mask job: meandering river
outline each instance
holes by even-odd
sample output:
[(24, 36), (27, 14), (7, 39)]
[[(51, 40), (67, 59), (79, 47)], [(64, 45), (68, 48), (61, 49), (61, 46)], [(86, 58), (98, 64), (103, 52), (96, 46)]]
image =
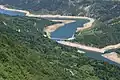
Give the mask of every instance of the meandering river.
[[(62, 27), (58, 28), (58, 29), (51, 33), (51, 38), (54, 39), (59, 39), (57, 40), (61, 39), (59, 40), (63, 39), (61, 40), (67, 39), (73, 37), (73, 36), (75, 33), (78, 27), (83, 27), (84, 24), (90, 21), (86, 19), (80, 19), (78, 20), (77, 20), (74, 22), (66, 24)], [(64, 19), (63, 18), (63, 20), (64, 20)]]
[[(59, 19), (64, 20), (72, 20), (70, 19), (75, 20), (77, 21), (70, 23), (63, 25), (65, 26), (60, 27), (56, 30), (51, 33), (51, 38), (57, 40), (55, 39), (60, 40), (67, 39), (72, 37), (75, 33), (77, 28), (79, 27), (83, 27), (84, 24), (89, 22), (89, 20), (87, 19), (77, 19), (73, 18), (75, 19), (70, 18), (66, 19), (68, 18), (54, 18), (48, 17), (50, 18), (46, 17), (48, 18), (44, 17), (47, 19), (52, 20), (59, 20), (57, 19), (61, 20)], [(86, 52), (85, 55), (91, 58), (93, 58), (99, 60), (105, 61), (111, 63), (111, 64), (115, 64), (119, 66), (120, 66), (119, 64), (110, 60), (103, 57), (102, 54), (100, 54), (96, 52), (89, 51), (85, 50), (81, 50)], [(25, 14), (21, 12), (11, 11), (6, 10), (2, 9), (0, 9), (0, 13), (2, 14), (6, 14), (12, 16), (25, 16)]]

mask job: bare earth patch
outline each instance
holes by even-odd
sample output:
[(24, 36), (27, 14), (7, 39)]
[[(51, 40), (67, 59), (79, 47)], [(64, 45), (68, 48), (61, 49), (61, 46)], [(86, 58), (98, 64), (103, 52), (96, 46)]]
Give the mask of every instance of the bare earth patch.
[(114, 52), (110, 53), (102, 55), (104, 57), (110, 60), (120, 64), (120, 57), (118, 57), (118, 54)]

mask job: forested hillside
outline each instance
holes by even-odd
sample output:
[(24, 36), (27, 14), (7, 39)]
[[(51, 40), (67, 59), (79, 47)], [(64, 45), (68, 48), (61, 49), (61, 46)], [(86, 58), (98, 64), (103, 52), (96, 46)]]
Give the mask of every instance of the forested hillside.
[[(4, 4), (8, 4), (9, 6), (13, 6), (17, 8), (26, 9), (36, 13), (47, 14), (54, 14), (71, 15), (76, 15), (87, 16), (96, 19), (96, 20), (93, 26), (94, 28), (87, 30), (84, 33), (83, 31), (79, 33), (79, 31), (76, 35), (76, 39), (75, 41), (88, 45), (93, 46), (99, 47), (103, 47), (110, 44), (115, 44), (120, 42), (119, 36), (119, 32), (120, 10), (120, 1), (118, 0), (73, 0), (38, 0), (20, 0), (16, 1), (2, 0), (1, 3)], [(112, 21), (117, 21), (116, 24), (112, 23)], [(113, 24), (115, 25), (112, 25)]]
[(49, 14), (54, 14), (71, 15), (75, 15), (88, 16), (94, 18), (101, 19), (99, 20), (105, 21), (112, 18), (119, 16), (120, 12), (120, 1), (118, 0), (15, 0), (17, 1), (13, 0), (0, 0), (0, 3), (3, 4), (8, 4), (9, 6), (13, 6), (17, 8), (26, 9), (36, 13), (46, 14), (51, 13)]
[[(67, 47), (62, 45), (57, 44), (56, 42), (44, 37), (44, 33), (43, 30), (45, 26), (50, 25), (56, 23), (41, 18), (19, 17), (12, 17), (5, 15), (0, 15), (0, 80), (120, 80), (120, 68), (117, 66), (109, 64), (105, 62), (100, 61), (89, 58), (84, 55), (80, 53), (78, 53), (76, 48)], [(0, 0), (0, 4), (19, 9), (25, 9), (37, 14), (52, 14), (73, 15), (78, 15), (91, 17), (96, 19), (91, 29), (89, 29), (79, 32), (76, 35), (76, 39), (73, 41), (83, 44), (99, 47), (103, 47), (110, 44), (116, 44), (120, 42), (120, 27), (119, 29), (120, 23), (120, 1), (118, 0)], [(120, 52), (119, 48), (118, 50), (117, 49), (118, 53)]]
[(58, 44), (55, 42), (44, 37), (43, 34), (43, 29), (45, 25), (55, 24), (53, 23), (55, 22), (50, 22), (50, 21), (38, 18), (18, 17), (13, 17), (2, 15), (0, 15), (0, 80), (102, 80), (100, 79), (107, 80), (119, 80), (120, 76), (120, 68), (114, 65), (106, 64), (102, 63), (104, 62), (93, 60), (95, 59), (90, 59), (84, 56), (83, 54), (77, 53), (75, 48), (66, 47)]
[(80, 42), (80, 43), (92, 46), (99, 47), (103, 48), (104, 47), (108, 45), (110, 45), (115, 44), (113, 45), (120, 43), (120, 18), (118, 17), (119, 18), (115, 18), (108, 22), (108, 24), (106, 24), (96, 20), (93, 25), (92, 28), (82, 31), (77, 33), (76, 36), (75, 42)]

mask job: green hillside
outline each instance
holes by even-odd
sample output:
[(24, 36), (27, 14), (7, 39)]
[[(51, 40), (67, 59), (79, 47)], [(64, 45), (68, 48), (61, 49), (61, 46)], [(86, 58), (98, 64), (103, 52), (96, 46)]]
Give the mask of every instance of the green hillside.
[(120, 76), (120, 68), (114, 65), (106, 64), (102, 63), (104, 62), (93, 60), (95, 59), (90, 59), (84, 56), (83, 54), (77, 53), (75, 48), (66, 47), (58, 44), (55, 42), (44, 37), (43, 34), (43, 29), (45, 25), (55, 24), (53, 23), (55, 22), (50, 22), (50, 21), (38, 18), (18, 17), (13, 17), (2, 15), (0, 15), (0, 80), (102, 80), (100, 79), (107, 80), (119, 80)]
[(107, 23), (109, 24), (105, 24), (99, 21), (95, 21), (91, 29), (89, 29), (79, 32), (76, 34), (76, 38), (75, 41), (80, 43), (92, 46), (101, 47), (105, 47), (107, 45), (116, 44), (120, 43), (120, 18), (114, 18), (116, 19), (112, 19), (112, 20)]
[(1, 5), (2, 4), (6, 4), (5, 5), (7, 4), (7, 6), (14, 6), (15, 8), (19, 8), (27, 10), (30, 10), (31, 12), (45, 14), (54, 14), (71, 15), (76, 15), (87, 16), (105, 21), (113, 18), (116, 17), (120, 16), (120, 1), (118, 0), (16, 0), (18, 1), (12, 0), (0, 0)]

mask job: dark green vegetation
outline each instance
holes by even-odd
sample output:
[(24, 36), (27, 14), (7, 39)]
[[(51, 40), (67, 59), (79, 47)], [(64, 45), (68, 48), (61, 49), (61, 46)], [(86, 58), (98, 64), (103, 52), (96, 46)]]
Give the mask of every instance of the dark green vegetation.
[(82, 31), (77, 34), (76, 35), (77, 38), (74, 40), (77, 42), (79, 42), (87, 45), (99, 47), (106, 47), (104, 46), (112, 44), (116, 44), (120, 43), (120, 18), (116, 18), (114, 19), (108, 22), (110, 23), (106, 24), (98, 21), (95, 21), (91, 29), (89, 29)]
[(35, 10), (35, 13), (48, 14), (46, 13), (54, 14), (71, 15), (83, 15), (96, 18), (98, 19), (99, 17), (102, 21), (110, 19), (114, 17), (119, 16), (120, 12), (119, 13), (120, 9), (120, 1), (118, 0), (15, 0), (17, 1), (13, 0), (0, 0), (0, 3), (3, 4), (8, 4), (9, 6), (13, 6), (17, 8), (26, 9), (34, 12)]
[[(19, 17), (13, 17), (0, 15), (0, 80), (120, 80), (120, 68), (116, 67), (115, 65), (105, 64), (103, 62), (94, 60), (95, 59), (90, 59), (84, 56), (83, 54), (77, 53), (75, 48), (66, 47), (58, 44), (55, 42), (44, 37), (43, 34), (43, 28), (47, 25), (54, 24), (54, 22), (51, 22), (47, 20), (37, 18)], [(100, 0), (0, 0), (1, 5), (2, 4), (8, 4), (9, 7), (13, 7), (17, 8), (26, 9), (36, 13), (46, 14), (49, 13), (55, 14), (70, 15), (83, 15), (95, 18), (99, 21), (95, 22), (92, 28), (81, 32), (76, 34), (76, 38), (77, 37), (75, 41), (88, 45), (100, 47), (103, 47), (110, 44), (115, 44), (120, 42), (120, 35), (119, 31), (120, 19), (116, 17), (120, 16), (120, 3), (119, 1), (107, 0), (106, 1)], [(119, 53), (119, 49), (118, 48), (117, 53)]]
[(12, 17), (8, 16), (0, 15), (0, 80), (99, 80), (103, 79), (104, 80), (119, 80), (120, 76), (120, 68), (117, 67), (113, 65), (108, 64), (104, 64), (103, 62), (90, 59), (84, 56), (83, 54), (77, 53), (75, 48), (66, 47), (58, 44), (55, 42), (44, 37), (43, 34), (43, 29), (45, 25), (49, 25), (54, 23), (47, 20), (37, 18), (19, 17)]
[[(102, 47), (103, 47), (110, 44), (115, 44), (120, 42), (119, 31), (120, 30), (119, 27), (120, 23), (119, 25), (120, 18), (117, 17), (120, 17), (120, 0), (16, 0), (18, 1), (10, 0), (12, 1), (6, 0), (2, 0), (1, 3), (4, 4), (8, 4), (9, 6), (13, 6), (17, 8), (26, 9), (36, 13), (47, 14), (47, 13), (54, 14), (71, 15), (78, 15), (91, 17), (97, 19), (97, 20), (94, 24), (92, 29), (88, 30), (87, 30), (84, 32), (78, 33), (77, 38), (75, 41), (85, 44), (93, 46)], [(115, 21), (119, 22), (114, 24), (114, 20)], [(113, 22), (111, 22), (112, 20)], [(112, 25), (113, 23), (114, 25)]]
[(76, 34), (76, 38), (77, 37), (75, 41), (88, 45), (99, 47), (103, 47), (110, 44), (115, 44), (120, 42), (119, 32), (120, 18), (117, 17), (120, 17), (120, 0), (16, 0), (18, 1), (10, 0), (12, 1), (6, 0), (1, 0), (1, 3), (4, 4), (8, 4), (8, 6), (13, 6), (17, 8), (26, 9), (36, 13), (46, 14), (51, 13), (49, 14), (54, 14), (71, 15), (78, 15), (91, 17), (96, 19), (97, 20), (94, 24), (92, 29), (83, 31), (79, 33)]

